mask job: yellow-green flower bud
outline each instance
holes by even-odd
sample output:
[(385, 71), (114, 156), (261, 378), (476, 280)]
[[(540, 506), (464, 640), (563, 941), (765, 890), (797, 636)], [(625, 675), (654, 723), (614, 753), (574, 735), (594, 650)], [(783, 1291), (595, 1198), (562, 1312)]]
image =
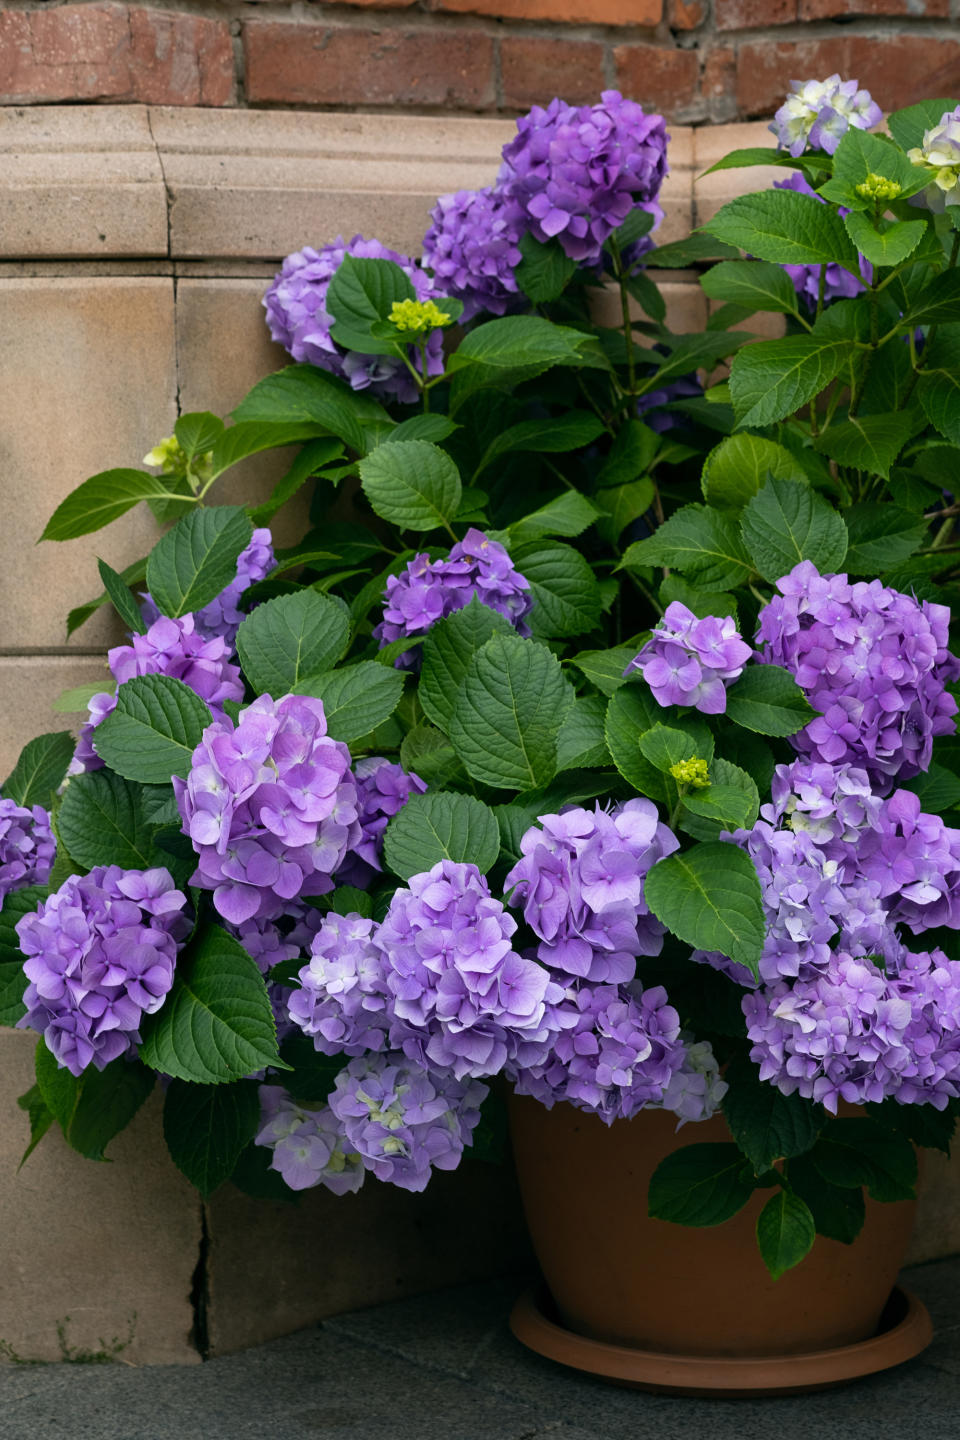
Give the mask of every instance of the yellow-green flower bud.
[(685, 784), (697, 789), (709, 787), (710, 782), (708, 776), (708, 762), (698, 757), (678, 762), (671, 766), (669, 774), (680, 784)]
[(856, 194), (864, 199), (879, 202), (890, 201), (897, 198), (902, 192), (902, 186), (897, 182), (870, 172), (864, 181), (855, 186)]
[(161, 467), (166, 471), (173, 471), (186, 468), (186, 455), (176, 437), (172, 435), (163, 439), (143, 457), (143, 464), (153, 467)]
[(432, 301), (407, 300), (392, 303), (389, 319), (398, 329), (407, 334), (418, 336), (451, 323), (451, 318)]

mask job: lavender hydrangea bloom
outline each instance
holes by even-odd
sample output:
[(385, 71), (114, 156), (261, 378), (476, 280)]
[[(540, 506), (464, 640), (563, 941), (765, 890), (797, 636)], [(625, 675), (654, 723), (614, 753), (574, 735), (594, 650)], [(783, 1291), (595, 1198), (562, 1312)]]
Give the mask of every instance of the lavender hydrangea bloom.
[(521, 1040), (540, 1040), (545, 1034), (546, 1002), (562, 995), (541, 965), (516, 953), (510, 944), (517, 924), (494, 897), (475, 865), (442, 860), (395, 892), (374, 942), (382, 954), (392, 1019), (391, 1044), (423, 1067), (451, 1070), (458, 1079), (497, 1074)]
[(287, 1002), (290, 1019), (313, 1040), (316, 1050), (333, 1056), (342, 1052), (352, 1056), (387, 1048), (387, 1035), (391, 1020), (390, 998), (386, 983), (383, 955), (374, 941), (374, 921), (353, 913), (346, 915), (329, 914), (312, 941), (310, 962), (299, 971), (299, 988), (292, 991)]
[(820, 714), (790, 740), (796, 750), (832, 764), (850, 763), (866, 770), (873, 788), (883, 793), (898, 779), (908, 779), (929, 768), (934, 737), (953, 732), (957, 705), (945, 686), (960, 676), (960, 663), (948, 651), (949, 610), (944, 606), (915, 599), (882, 585), (879, 580), (849, 583), (846, 575), (821, 576), (811, 562), (803, 561), (776, 584), (780, 593), (760, 612), (757, 638), (763, 660), (787, 667)]
[[(325, 308), (329, 283), (347, 255), (391, 261), (400, 266), (413, 284), (417, 300), (424, 301), (444, 294), (413, 260), (358, 234), (346, 243), (341, 237), (318, 250), (308, 247), (287, 257), (263, 300), (272, 339), (283, 346), (295, 360), (309, 362), (344, 379), (355, 390), (369, 389), (371, 395), (410, 404), (418, 398), (418, 387), (402, 359), (387, 355), (369, 355), (344, 349), (332, 337), (333, 318)], [(431, 331), (426, 345), (429, 376), (443, 373), (442, 330)], [(407, 348), (411, 362), (419, 369), (420, 357), (416, 347)]]
[(546, 109), (536, 106), (517, 121), (518, 136), (503, 148), (503, 163), (496, 185), (508, 201), (508, 211), (519, 232), (528, 231), (543, 243), (556, 236), (567, 255), (576, 262), (598, 262), (606, 238), (621, 225), (635, 205), (655, 200), (667, 171), (666, 149), (668, 137), (662, 115), (647, 115), (639, 105), (613, 90), (603, 92), (600, 104), (575, 108), (555, 98)]
[(240, 943), (265, 975), (276, 965), (298, 957), (309, 951), (313, 938), (321, 927), (323, 917), (319, 910), (310, 905), (293, 901), (285, 906), (282, 916), (270, 918), (259, 916), (245, 921), (238, 925), (227, 923), (225, 927)]
[(674, 1072), (663, 1093), (661, 1108), (675, 1114), (682, 1124), (689, 1121), (696, 1122), (710, 1118), (718, 1109), (730, 1086), (721, 1079), (719, 1064), (709, 1041), (694, 1042), (689, 1033), (681, 1032), (680, 1038), (684, 1043), (685, 1051), (682, 1065)]
[(664, 708), (671, 705), (692, 706), (707, 714), (723, 714), (726, 709), (726, 686), (738, 678), (753, 651), (737, 632), (735, 619), (711, 617), (699, 619), (680, 601), (670, 603), (645, 645), (624, 671), (625, 675), (639, 670), (656, 700)]
[(366, 888), (382, 869), (381, 859), (384, 833), (391, 818), (403, 808), (411, 794), (424, 793), (428, 787), (420, 777), (383, 757), (366, 757), (353, 767), (358, 796), (358, 814), (360, 837), (348, 853), (336, 876), (337, 884)]
[(606, 812), (598, 805), (593, 812), (570, 806), (556, 815), (540, 816), (540, 825), (529, 828), (521, 839), (521, 858), (504, 879), (511, 905), (522, 906), (525, 921), (540, 939), (536, 955), (562, 985), (581, 981), (614, 984), (633, 979), (636, 956), (659, 954), (665, 929), (648, 909), (643, 892), (644, 877), (655, 862), (676, 850), (680, 842), (660, 820), (653, 801), (637, 798)]
[(261, 1126), (253, 1143), (272, 1149), (273, 1156), (269, 1168), (278, 1172), (290, 1189), (297, 1191), (322, 1185), (337, 1195), (356, 1192), (364, 1182), (366, 1172), (359, 1155), (348, 1146), (343, 1127), (328, 1105), (307, 1109), (297, 1104), (281, 1086), (261, 1085), (259, 1092), (261, 1107)]
[(940, 816), (922, 813), (918, 796), (900, 789), (883, 803), (871, 844), (863, 847), (862, 865), (865, 874), (879, 883), (881, 896), (890, 905), (890, 921), (905, 923), (916, 935), (925, 930), (943, 926), (960, 930), (960, 829), (947, 827)]
[(434, 272), (436, 281), (446, 293), (461, 300), (464, 306), (462, 317), (464, 324), (483, 312), (500, 316), (523, 302), (513, 271), (522, 258), (518, 243), (520, 234), (502, 194), (492, 186), (475, 191), (463, 190), (440, 197), (431, 213), (432, 224), (425, 235), (423, 265)]
[[(112, 648), (108, 653), (109, 668), (118, 686), (137, 676), (162, 674), (185, 683), (208, 705), (215, 718), (221, 718), (224, 700), (242, 701), (244, 693), (241, 671), (229, 661), (230, 649), (222, 637), (205, 640), (196, 632), (195, 617), (189, 613), (177, 619), (160, 617), (151, 624), (145, 634), (133, 634), (130, 644)], [(94, 730), (116, 707), (117, 695), (103, 692), (93, 696), (88, 705), (88, 719), (82, 726), (70, 773), (99, 768), (102, 763), (95, 751)]]
[(348, 1144), (359, 1154), (365, 1167), (379, 1179), (413, 1192), (425, 1189), (433, 1169), (455, 1170), (480, 1118), (480, 1108), (489, 1088), (475, 1080), (459, 1080), (412, 1063), (402, 1054), (390, 1052), (354, 1058), (337, 1077), (329, 1106), (341, 1124)]
[(296, 898), (324, 893), (333, 887), (331, 877), (358, 836), (357, 797), (347, 747), (327, 736), (323, 703), (309, 697), (289, 695), (277, 701), (265, 694), (241, 712), (236, 726), (227, 716), (208, 727), (194, 753), (188, 779), (172, 778), (184, 829), (200, 859), (192, 883), (213, 891), (214, 905), (223, 918), (238, 926), (255, 917), (275, 918)]
[(923, 193), (923, 199), (931, 210), (942, 213), (947, 205), (960, 205), (960, 105), (953, 110), (945, 112), (937, 125), (925, 130), (921, 145), (907, 152), (909, 160), (915, 165), (930, 171), (932, 182)]
[[(229, 649), (234, 648), (237, 632), (246, 615), (239, 607), (242, 596), (254, 584), (264, 579), (276, 564), (271, 531), (267, 528), (258, 528), (253, 531), (251, 540), (239, 556), (235, 578), (209, 603), (193, 613), (194, 630), (202, 639), (210, 641), (221, 638)], [(142, 613), (147, 623), (159, 619), (159, 611), (148, 592), (143, 597)]]
[(49, 877), (56, 856), (56, 843), (52, 832), (49, 812), (40, 805), (29, 807), (18, 806), (13, 800), (0, 797), (0, 910), (7, 894), (14, 890), (34, 885), (44, 885)]
[[(852, 298), (861, 293), (873, 280), (873, 265), (861, 253), (859, 261), (860, 280), (837, 262), (828, 262), (825, 268), (823, 295), (824, 306), (838, 299)], [(822, 265), (813, 264), (786, 264), (782, 266), (790, 278), (798, 295), (810, 311), (815, 311), (819, 302)], [(796, 171), (786, 180), (774, 182), (774, 188), (792, 190), (809, 196), (824, 204), (828, 203), (808, 183), (802, 172)], [(849, 214), (849, 210), (839, 206), (840, 217)]]
[(823, 81), (791, 81), (791, 91), (768, 128), (777, 138), (778, 146), (797, 158), (809, 148), (822, 150), (829, 155), (834, 154), (843, 134), (851, 127), (867, 130), (878, 124), (883, 114), (866, 90), (860, 89), (856, 80), (842, 81), (838, 73)]
[(177, 949), (191, 928), (183, 911), (188, 901), (165, 868), (125, 872), (117, 865), (92, 869), (86, 876), (72, 876), (33, 913), (21, 918), (16, 928), (28, 983), (24, 998), (27, 1012), (17, 1025), (39, 1031), (59, 1063), (77, 1077), (91, 1064), (100, 1071), (116, 1058), (134, 1051), (140, 1040), (139, 1027), (142, 1017), (158, 1011), (173, 983)]
[[(423, 636), (439, 620), (466, 606), (474, 597), (504, 617), (526, 638), (532, 633), (524, 621), (533, 604), (528, 581), (514, 568), (505, 548), (472, 526), (462, 539), (453, 546), (445, 559), (433, 560), (426, 554), (417, 555), (400, 575), (389, 577), (386, 583), (383, 619), (372, 632), (382, 647), (401, 638)], [(418, 652), (410, 651), (400, 656), (395, 663), (400, 668), (410, 668), (418, 662)]]

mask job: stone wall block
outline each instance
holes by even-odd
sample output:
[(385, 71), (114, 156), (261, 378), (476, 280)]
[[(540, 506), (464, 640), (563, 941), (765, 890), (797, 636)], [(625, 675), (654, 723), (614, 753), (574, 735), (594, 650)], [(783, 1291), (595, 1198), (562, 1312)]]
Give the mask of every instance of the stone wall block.
[[(86, 713), (65, 714), (53, 710), (53, 704), (63, 691), (82, 685), (98, 684), (105, 690), (113, 688), (104, 655), (54, 655), (0, 656), (0, 782), (11, 771), (24, 745), (39, 734), (78, 729)], [(4, 1122), (0, 1114), (0, 1133)]]

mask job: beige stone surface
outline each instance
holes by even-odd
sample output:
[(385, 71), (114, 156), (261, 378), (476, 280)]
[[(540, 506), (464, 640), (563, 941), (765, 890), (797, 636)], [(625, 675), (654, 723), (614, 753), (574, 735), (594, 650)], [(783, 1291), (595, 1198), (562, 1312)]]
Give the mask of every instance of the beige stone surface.
[[(113, 467), (139, 467), (146, 450), (171, 431), (177, 414), (172, 280), (160, 278), (60, 278), (0, 281), (0, 500), (4, 521), (0, 536), (0, 651), (64, 646), (67, 610), (102, 592), (95, 557), (102, 557), (118, 570), (149, 550), (159, 533), (148, 508), (141, 504), (103, 532), (67, 542), (35, 544), (54, 509), (69, 492), (94, 473)], [(122, 631), (106, 606), (70, 642), (73, 647), (93, 648), (116, 642)]]
[(907, 1263), (917, 1263), (946, 1257), (960, 1252), (960, 1154), (955, 1150), (951, 1158), (937, 1151), (927, 1150), (922, 1153), (920, 1182), (918, 1188), (919, 1200), (915, 1227), (907, 1257)]
[(113, 688), (104, 655), (74, 655), (65, 656), (0, 656), (0, 782), (9, 774), (25, 744), (39, 734), (68, 730), (75, 732), (83, 717), (79, 715), (54, 712), (52, 706), (62, 692), (80, 685), (102, 684), (104, 689)]
[(0, 172), (3, 198), (0, 207), (0, 254), (3, 258), (117, 256), (161, 256), (167, 253), (166, 197), (161, 167), (145, 106), (0, 108)]
[(159, 1095), (153, 1096), (131, 1125), (108, 1149), (113, 1164), (95, 1163), (75, 1154), (52, 1129), (21, 1170), (16, 1169), (29, 1139), (29, 1123), (15, 1099), (33, 1084), (34, 1035), (0, 1029), (0, 1228), (3, 1262), (0, 1266), (0, 1343), (25, 1361), (63, 1359), (58, 1326), (69, 1348), (97, 1352), (129, 1339), (121, 1358), (132, 1363), (195, 1363), (199, 1357), (190, 1339), (193, 1316), (191, 1286), (201, 1239), (200, 1206), (194, 1194), (166, 1156), (161, 1137)]
[(530, 1250), (512, 1170), (467, 1159), (455, 1173), (435, 1173), (426, 1191), (417, 1195), (369, 1179), (357, 1195), (338, 1197), (321, 1190), (304, 1192), (298, 1205), (252, 1200), (227, 1184), (212, 1197), (209, 1207), (209, 1318), (211, 1353), (223, 1354), (313, 1323), (334, 1314), (449, 1285), (511, 1272), (530, 1263)]

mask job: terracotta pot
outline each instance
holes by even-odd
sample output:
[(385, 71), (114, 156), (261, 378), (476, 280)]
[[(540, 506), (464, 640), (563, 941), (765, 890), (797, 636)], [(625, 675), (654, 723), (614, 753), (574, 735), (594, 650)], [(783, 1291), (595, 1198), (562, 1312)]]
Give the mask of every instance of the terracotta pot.
[(736, 1217), (718, 1227), (688, 1228), (647, 1217), (648, 1180), (662, 1159), (678, 1146), (731, 1139), (723, 1117), (677, 1129), (674, 1116), (652, 1110), (607, 1128), (599, 1119), (560, 1102), (550, 1112), (530, 1098), (510, 1096), (510, 1121), (517, 1172), (533, 1245), (563, 1327), (593, 1340), (649, 1351), (690, 1356), (786, 1356), (848, 1346), (875, 1334), (901, 1265), (913, 1224), (915, 1203), (879, 1204), (868, 1201), (864, 1231), (851, 1247), (819, 1237), (809, 1257), (774, 1283), (755, 1246), (755, 1221), (770, 1192), (760, 1190)]

